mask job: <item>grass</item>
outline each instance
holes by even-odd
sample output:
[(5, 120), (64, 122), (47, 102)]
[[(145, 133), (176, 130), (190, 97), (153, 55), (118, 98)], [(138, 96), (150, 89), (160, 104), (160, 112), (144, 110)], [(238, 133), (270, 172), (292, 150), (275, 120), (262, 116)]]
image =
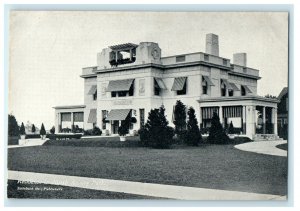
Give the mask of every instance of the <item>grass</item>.
[(232, 145), (203, 145), (199, 147), (184, 147), (162, 150), (145, 148), (141, 147), (137, 148), (117, 148), (58, 146), (45, 146), (8, 149), (8, 170), (14, 170), (47, 173), (91, 177), (133, 181), (187, 186), (228, 190), (284, 195), (287, 194), (287, 158), (246, 152), (235, 149)]
[(277, 148), (287, 151), (288, 149), (288, 145), (286, 142), (285, 144), (281, 144), (276, 146)]
[(132, 194), (114, 192), (93, 190), (81, 188), (76, 188), (63, 186), (43, 184), (21, 184), (17, 182), (19, 181), (13, 180), (8, 180), (7, 187), (7, 198), (16, 198), (39, 199), (162, 199), (153, 197), (143, 196)]

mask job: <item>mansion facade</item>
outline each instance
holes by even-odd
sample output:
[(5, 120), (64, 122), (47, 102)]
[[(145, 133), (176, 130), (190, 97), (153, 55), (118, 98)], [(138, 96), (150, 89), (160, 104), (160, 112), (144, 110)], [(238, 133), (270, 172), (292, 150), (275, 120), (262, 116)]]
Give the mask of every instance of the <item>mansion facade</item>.
[(142, 42), (138, 44), (128, 43), (111, 46), (102, 50), (97, 56), (97, 66), (83, 68), (81, 77), (84, 81), (84, 105), (60, 106), (55, 107), (55, 127), (60, 132), (64, 128), (75, 125), (86, 130), (97, 126), (110, 135), (117, 134), (120, 123), (127, 118), (134, 117), (138, 120), (130, 125), (130, 132), (137, 131), (147, 120), (149, 111), (164, 104), (167, 119), (172, 127), (174, 106), (177, 100), (181, 100), (187, 107), (192, 106), (195, 110), (199, 126), (203, 130), (210, 127), (213, 112), (217, 112), (224, 127), (228, 126), (232, 122), (238, 133), (251, 138), (256, 134), (277, 134), (277, 99), (261, 97), (257, 95), (257, 83), (260, 78), (259, 70), (247, 67), (247, 53), (237, 53), (233, 55), (233, 63), (227, 58), (219, 57), (219, 39), (217, 34), (206, 34), (206, 51), (165, 57), (161, 57), (161, 49), (157, 43), (149, 42)]

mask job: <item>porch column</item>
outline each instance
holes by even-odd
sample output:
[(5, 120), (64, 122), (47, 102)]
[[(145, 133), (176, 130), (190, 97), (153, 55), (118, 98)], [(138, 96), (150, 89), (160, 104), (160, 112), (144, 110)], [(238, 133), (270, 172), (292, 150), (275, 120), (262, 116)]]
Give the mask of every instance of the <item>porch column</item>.
[(242, 109), (242, 122), (243, 134), (246, 134), (246, 106), (243, 106)]
[(57, 119), (58, 123), (57, 125), (56, 132), (59, 133), (61, 132), (61, 123), (62, 125), (61, 118), (61, 113), (60, 112), (56, 115), (58, 115)]
[(118, 51), (114, 51), (116, 52), (115, 56), (116, 54), (116, 58), (115, 58), (117, 63), (118, 59)]
[(133, 53), (131, 48), (130, 50), (130, 61), (134, 60), (133, 59)]
[(266, 132), (266, 108), (267, 107), (263, 106), (263, 134), (267, 133)]
[(199, 116), (198, 114), (199, 118), (199, 127), (201, 130), (202, 121), (203, 123), (202, 118), (202, 110), (200, 106), (199, 109)]
[(256, 132), (256, 118), (255, 116), (256, 106), (246, 106), (246, 132), (247, 138), (248, 136), (251, 140), (252, 139)]
[(222, 106), (219, 106), (219, 114), (220, 122), (224, 128), (223, 112), (222, 107)]
[(273, 119), (274, 123), (273, 121), (274, 126), (274, 130), (273, 133), (276, 135), (278, 135), (277, 120), (277, 108), (272, 108), (272, 113), (273, 115), (271, 116), (275, 117)]
[(72, 115), (74, 115), (72, 111), (71, 113), (71, 128), (73, 131), (74, 120), (74, 116)]

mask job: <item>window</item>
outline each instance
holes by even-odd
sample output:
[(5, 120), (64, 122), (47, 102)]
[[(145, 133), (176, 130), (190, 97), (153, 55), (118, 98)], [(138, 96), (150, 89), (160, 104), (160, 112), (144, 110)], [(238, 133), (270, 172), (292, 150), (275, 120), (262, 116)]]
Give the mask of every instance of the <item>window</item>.
[(178, 90), (177, 93), (177, 95), (186, 95), (187, 87), (187, 82), (185, 82), (182, 90)]
[(111, 91), (111, 97), (116, 97), (117, 93), (118, 92), (113, 91), (112, 93)]
[(234, 92), (233, 90), (228, 90), (228, 92), (229, 96), (233, 96)]
[(140, 124), (141, 126), (145, 124), (145, 109), (139, 109), (140, 117)]
[(134, 94), (134, 82), (133, 82), (129, 90), (129, 96), (133, 96)]
[(125, 97), (127, 93), (127, 91), (119, 91), (118, 93), (118, 97)]
[(204, 61), (209, 61), (209, 55), (205, 54), (204, 55)]
[(155, 79), (154, 77), (154, 95), (159, 96), (160, 94), (160, 88), (156, 80)]
[(96, 101), (97, 99), (97, 90), (93, 95), (93, 100)]
[(227, 91), (225, 83), (221, 80), (221, 96), (226, 96), (226, 89)]
[(207, 82), (204, 78), (203, 76), (202, 79), (202, 94), (208, 94), (208, 87)]
[(241, 95), (244, 96), (246, 95), (246, 91), (244, 86), (241, 86)]
[(176, 58), (176, 62), (184, 62), (185, 60), (185, 56), (177, 56)]

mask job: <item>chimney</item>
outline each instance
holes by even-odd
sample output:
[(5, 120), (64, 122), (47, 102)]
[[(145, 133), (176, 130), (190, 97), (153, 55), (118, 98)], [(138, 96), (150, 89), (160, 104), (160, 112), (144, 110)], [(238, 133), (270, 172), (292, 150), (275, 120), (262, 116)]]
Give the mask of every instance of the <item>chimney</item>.
[(219, 56), (219, 46), (218, 35), (210, 33), (211, 34), (206, 34), (206, 53), (209, 54), (217, 56)]
[(247, 64), (247, 54), (245, 53), (237, 53), (233, 54), (233, 64), (239, 65), (241, 66), (245, 66), (246, 68)]

